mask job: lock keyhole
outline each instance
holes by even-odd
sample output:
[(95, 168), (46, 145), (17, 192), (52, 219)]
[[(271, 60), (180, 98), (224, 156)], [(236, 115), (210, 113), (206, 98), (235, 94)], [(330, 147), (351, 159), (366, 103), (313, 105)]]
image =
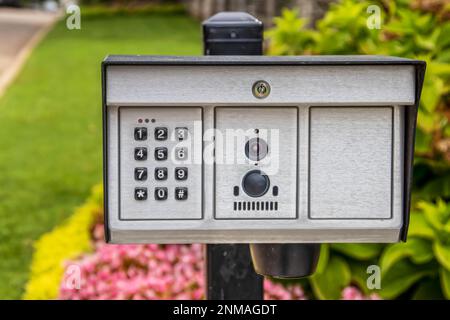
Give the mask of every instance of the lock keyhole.
[(270, 93), (270, 85), (265, 81), (262, 80), (255, 82), (252, 89), (253, 94), (256, 98), (261, 99), (266, 98)]

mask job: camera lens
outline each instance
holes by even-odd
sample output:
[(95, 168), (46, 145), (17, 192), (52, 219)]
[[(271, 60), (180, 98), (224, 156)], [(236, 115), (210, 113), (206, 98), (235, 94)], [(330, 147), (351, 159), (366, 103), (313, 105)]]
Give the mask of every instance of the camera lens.
[(246, 157), (250, 159), (250, 160), (257, 161), (261, 160), (266, 157), (266, 156), (268, 152), (268, 146), (265, 140), (264, 140), (260, 138), (253, 138), (249, 140), (248, 140), (245, 146), (245, 151)]
[(242, 182), (242, 187), (246, 194), (252, 197), (259, 197), (264, 195), (268, 190), (270, 185), (270, 181), (267, 175), (259, 170), (252, 170), (245, 175)]

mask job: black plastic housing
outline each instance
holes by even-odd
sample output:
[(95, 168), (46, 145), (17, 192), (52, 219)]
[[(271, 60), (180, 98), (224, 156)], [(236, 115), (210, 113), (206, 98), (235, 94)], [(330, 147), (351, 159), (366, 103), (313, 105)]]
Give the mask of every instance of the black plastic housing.
[(263, 31), (263, 23), (251, 15), (244, 12), (221, 12), (211, 17), (203, 22), (204, 52), (205, 55), (262, 55)]

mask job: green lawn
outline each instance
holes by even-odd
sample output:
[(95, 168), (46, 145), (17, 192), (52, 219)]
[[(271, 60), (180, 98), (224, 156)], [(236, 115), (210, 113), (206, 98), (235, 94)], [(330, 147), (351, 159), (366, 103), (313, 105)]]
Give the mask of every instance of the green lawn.
[(136, 15), (116, 14), (85, 15), (82, 9), (81, 30), (67, 30), (63, 21), (58, 24), (35, 50), (17, 79), (0, 100), (0, 299), (20, 298), (27, 279), (33, 241), (41, 235), (63, 221), (88, 194), (91, 186), (101, 181), (101, 102), (100, 63), (107, 54), (201, 55), (201, 37), (199, 24), (184, 15), (141, 13)]

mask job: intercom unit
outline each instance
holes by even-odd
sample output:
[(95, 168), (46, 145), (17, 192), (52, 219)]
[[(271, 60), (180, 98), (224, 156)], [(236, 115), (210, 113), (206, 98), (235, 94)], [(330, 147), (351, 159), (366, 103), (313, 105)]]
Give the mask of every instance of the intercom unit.
[(293, 57), (233, 56), (179, 57), (146, 56), (108, 56), (103, 63), (104, 163), (105, 221), (108, 241), (114, 243), (250, 243), (393, 242), (406, 239), (408, 224), (415, 124), (425, 65), (422, 61), (380, 56), (325, 56)]

